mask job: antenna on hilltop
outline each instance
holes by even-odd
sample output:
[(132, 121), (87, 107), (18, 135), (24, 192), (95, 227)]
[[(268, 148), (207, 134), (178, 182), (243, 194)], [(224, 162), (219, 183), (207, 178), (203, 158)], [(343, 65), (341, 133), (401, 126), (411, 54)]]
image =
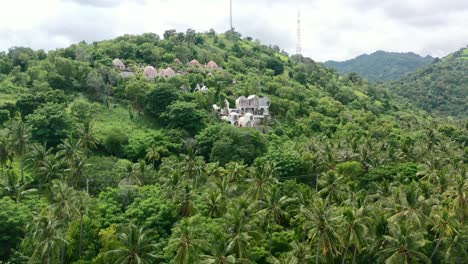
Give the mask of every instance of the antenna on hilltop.
[(232, 33), (234, 31), (233, 26), (232, 10), (232, 0), (230, 0), (230, 29)]
[(296, 55), (301, 55), (302, 51), (301, 44), (301, 26), (300, 11), (298, 11), (297, 20), (297, 36), (296, 51)]

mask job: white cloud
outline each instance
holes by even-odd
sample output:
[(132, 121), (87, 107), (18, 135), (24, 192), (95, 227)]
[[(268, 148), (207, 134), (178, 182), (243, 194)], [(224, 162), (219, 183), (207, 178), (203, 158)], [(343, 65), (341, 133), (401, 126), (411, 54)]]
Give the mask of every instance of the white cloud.
[[(297, 10), (301, 8), (302, 24), (302, 40), (303, 54), (319, 61), (330, 59), (346, 59), (376, 50), (399, 51), (411, 51), (425, 55), (442, 56), (468, 44), (468, 1), (452, 0), (394, 0), (390, 1), (370, 0), (296, 0), (289, 1), (268, 0), (234, 0), (234, 27), (244, 35), (259, 39), (266, 44), (277, 45), (290, 53), (294, 53), (296, 42), (296, 20)], [(40, 48), (49, 49), (66, 46), (81, 40), (92, 41), (106, 39), (125, 34), (137, 34), (145, 32), (154, 32), (161, 35), (165, 30), (174, 28), (181, 31), (191, 28), (201, 32), (213, 28), (220, 33), (229, 29), (229, 0), (223, 0), (40, 0), (0, 0), (0, 6), (3, 12), (0, 22), (0, 50), (5, 50), (12, 46), (30, 46), (36, 49)]]

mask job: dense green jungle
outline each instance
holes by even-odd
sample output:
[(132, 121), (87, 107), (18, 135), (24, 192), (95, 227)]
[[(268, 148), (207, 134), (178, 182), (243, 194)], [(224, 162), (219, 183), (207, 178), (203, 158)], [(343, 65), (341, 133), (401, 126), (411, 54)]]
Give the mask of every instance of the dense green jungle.
[[(268, 46), (234, 31), (223, 33), (167, 30), (162, 37), (152, 33), (124, 36), (92, 43), (83, 42), (48, 52), (15, 46), (0, 55), (0, 263), (95, 264), (192, 263), (222, 264), (243, 263), (302, 264), (307, 263), (466, 263), (468, 259), (468, 179), (467, 64), (468, 48), (436, 61), (412, 75), (391, 83), (375, 84), (354, 73), (343, 75), (307, 57), (288, 54), (276, 46)], [(267, 96), (270, 101), (270, 118), (257, 127), (236, 127), (222, 120), (213, 106), (233, 106), (238, 96)], [(145, 67), (150, 65), (156, 70), (172, 68), (174, 75), (149, 77)]]

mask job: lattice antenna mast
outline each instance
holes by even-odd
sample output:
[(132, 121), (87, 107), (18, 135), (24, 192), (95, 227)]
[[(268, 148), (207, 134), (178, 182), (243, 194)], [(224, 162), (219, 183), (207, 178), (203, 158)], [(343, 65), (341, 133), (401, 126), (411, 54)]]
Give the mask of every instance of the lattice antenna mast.
[(230, 29), (232, 33), (234, 31), (233, 27), (233, 23), (232, 10), (232, 0), (230, 0)]
[(300, 11), (298, 11), (297, 22), (297, 36), (296, 51), (296, 55), (300, 55), (302, 54), (301, 39), (301, 24)]

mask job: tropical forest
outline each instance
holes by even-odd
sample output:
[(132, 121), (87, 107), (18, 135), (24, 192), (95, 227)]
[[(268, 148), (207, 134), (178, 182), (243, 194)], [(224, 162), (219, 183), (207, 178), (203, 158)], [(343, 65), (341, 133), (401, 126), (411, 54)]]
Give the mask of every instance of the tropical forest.
[[(184, 264), (200, 263), (213, 264), (253, 263), (284, 264), (333, 263), (468, 263), (468, 111), (468, 47), (438, 59), (397, 81), (374, 83), (355, 73), (344, 74), (302, 55), (290, 55), (277, 46), (271, 46), (232, 30), (222, 33), (213, 31), (199, 32), (189, 29), (185, 33), (167, 29), (162, 36), (152, 33), (122, 36), (107, 40), (79, 43), (47, 51), (14, 46), (0, 55), (0, 263), (19, 264), (33, 263), (62, 264), (142, 264), (151, 263)], [(241, 99), (258, 98), (268, 100), (269, 114), (262, 124), (251, 126), (234, 125), (221, 116)]]

